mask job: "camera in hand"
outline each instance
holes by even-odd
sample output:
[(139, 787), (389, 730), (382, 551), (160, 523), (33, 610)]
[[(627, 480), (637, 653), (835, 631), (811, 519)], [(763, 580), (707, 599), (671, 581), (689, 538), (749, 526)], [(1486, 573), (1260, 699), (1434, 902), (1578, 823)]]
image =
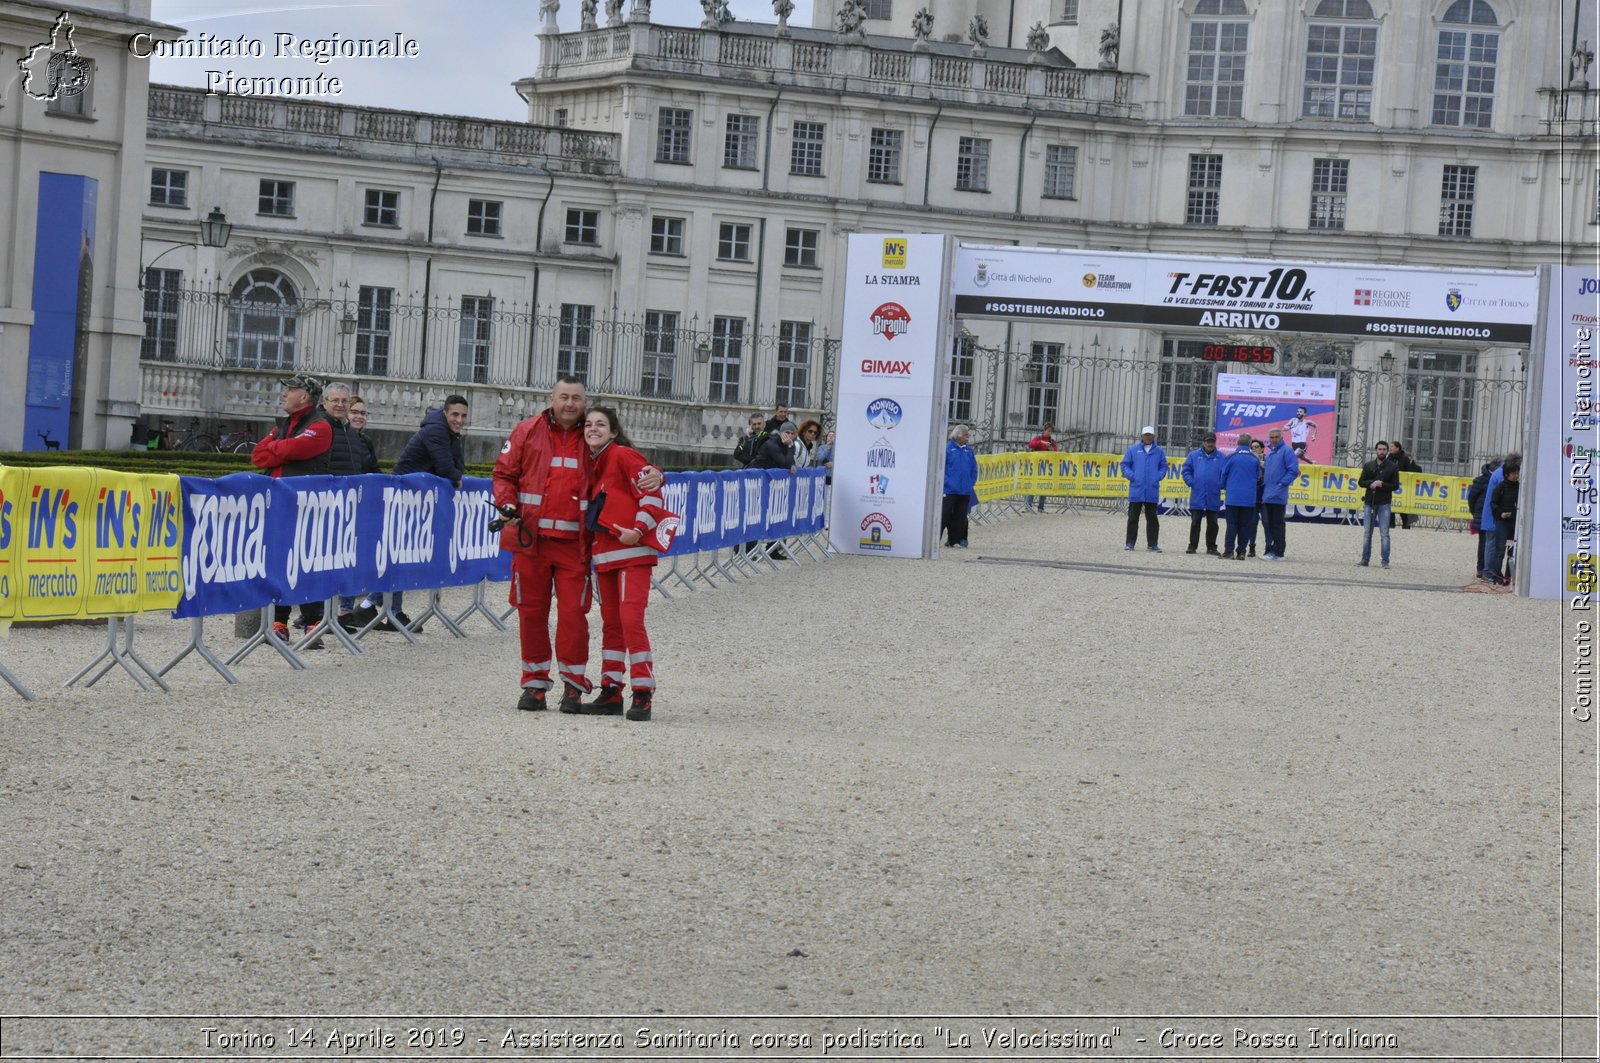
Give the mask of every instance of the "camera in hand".
[(499, 515), (492, 519), (488, 526), (490, 532), (498, 532), (511, 523), (518, 521), (520, 516), (517, 507), (508, 504), (503, 506), (493, 507)]

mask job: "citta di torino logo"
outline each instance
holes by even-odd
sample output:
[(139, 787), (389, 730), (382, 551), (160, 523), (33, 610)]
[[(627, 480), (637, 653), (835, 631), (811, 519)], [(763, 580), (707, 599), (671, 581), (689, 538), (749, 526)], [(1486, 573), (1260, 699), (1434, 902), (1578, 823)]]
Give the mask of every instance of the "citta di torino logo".
[(869, 316), (874, 334), (883, 336), (891, 341), (898, 335), (908, 332), (911, 321), (911, 317), (904, 307), (894, 302), (886, 302), (877, 307)]

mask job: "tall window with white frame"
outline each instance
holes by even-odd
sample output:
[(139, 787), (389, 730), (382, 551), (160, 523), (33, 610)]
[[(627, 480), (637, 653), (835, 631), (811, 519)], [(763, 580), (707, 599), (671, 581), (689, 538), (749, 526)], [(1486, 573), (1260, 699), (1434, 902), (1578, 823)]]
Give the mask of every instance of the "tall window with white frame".
[(1072, 146), (1050, 145), (1046, 147), (1042, 196), (1047, 199), (1075, 199), (1075, 180), (1077, 156), (1077, 148)]
[(744, 223), (723, 222), (719, 226), (718, 251), (717, 257), (719, 261), (751, 262), (752, 225)]
[(1220, 214), (1220, 191), (1222, 182), (1223, 158), (1220, 154), (1191, 154), (1189, 158), (1185, 224), (1193, 226), (1215, 226), (1219, 224)]
[(492, 329), (493, 298), (488, 296), (461, 296), (460, 303), (457, 380), (461, 382), (487, 384)]
[(1445, 165), (1443, 169), (1441, 192), (1439, 235), (1453, 237), (1471, 237), (1473, 233), (1473, 219), (1477, 172), (1477, 166)]
[(295, 182), (273, 179), (260, 179), (258, 189), (258, 215), (293, 217)]
[(1432, 124), (1446, 127), (1487, 128), (1492, 127), (1500, 34), (1496, 12), (1486, 0), (1456, 0), (1442, 15), (1437, 45), (1432, 113)]
[(989, 165), (991, 141), (985, 138), (963, 136), (959, 138), (956, 165), (955, 189), (964, 191), (987, 192), (989, 188)]
[(226, 362), (231, 366), (258, 369), (292, 369), (295, 364), (299, 307), (298, 293), (292, 281), (282, 273), (268, 268), (257, 268), (238, 280), (230, 292)]
[(778, 343), (776, 404), (794, 407), (809, 407), (809, 380), (812, 357), (813, 323), (783, 320), (780, 324)]
[(973, 395), (975, 375), (975, 340), (964, 334), (955, 338), (949, 377), (949, 386), (947, 402), (947, 416), (950, 424), (961, 423), (971, 424), (973, 411)]
[(599, 211), (585, 208), (568, 208), (566, 215), (564, 243), (593, 246), (598, 244)]
[(760, 121), (758, 116), (733, 114), (726, 116), (726, 122), (723, 167), (733, 169), (757, 169)]
[(1372, 119), (1372, 100), (1378, 36), (1378, 25), (1369, 0), (1319, 0), (1312, 10), (1308, 29), (1302, 108), (1302, 117), (1365, 122)]
[(658, 113), (657, 148), (656, 161), (665, 163), (688, 164), (691, 160), (691, 147), (693, 128), (693, 112), (688, 109), (660, 107)]
[(1157, 426), (1158, 436), (1170, 453), (1199, 444), (1199, 437), (1215, 425), (1215, 367), (1201, 357), (1204, 340), (1164, 339), (1159, 370)]
[(1184, 115), (1212, 117), (1240, 117), (1242, 113), (1250, 23), (1243, 0), (1199, 0), (1189, 25), (1184, 106)]
[(1037, 375), (1037, 379), (1029, 382), (1026, 411), (1027, 425), (1037, 430), (1047, 423), (1053, 423), (1057, 417), (1060, 398), (1063, 347), (1061, 343), (1033, 342), (1028, 366), (1031, 372)]
[(469, 199), (466, 230), (468, 235), (497, 237), (501, 235), (503, 202), (479, 199)]
[(793, 124), (791, 143), (791, 164), (790, 171), (791, 175), (822, 177), (824, 172), (826, 124), (821, 122), (796, 120)]
[(642, 366), (641, 371), (640, 394), (644, 396), (667, 397), (673, 394), (679, 324), (679, 313), (647, 309), (644, 317)]
[(175, 269), (147, 269), (144, 276), (143, 299), (144, 334), (141, 345), (140, 358), (175, 362), (177, 356), (180, 295), (182, 272)]
[(870, 131), (869, 139), (866, 180), (870, 183), (900, 184), (900, 177), (903, 130), (874, 128)]
[(684, 253), (684, 239), (685, 219), (658, 215), (651, 218), (650, 254), (655, 254), (681, 257)]
[(358, 290), (357, 309), (357, 327), (355, 335), (355, 374), (361, 376), (387, 377), (392, 329), (393, 288), (362, 285)]
[(575, 376), (587, 385), (591, 366), (594, 309), (593, 305), (561, 304), (559, 321), (557, 360), (557, 374)]
[(1412, 456), (1431, 472), (1459, 475), (1473, 473), (1472, 435), (1477, 354), (1468, 351), (1426, 350), (1413, 349), (1409, 352), (1405, 385), (1405, 408), (1404, 431)]
[(1309, 228), (1325, 230), (1343, 230), (1345, 226), (1349, 168), (1349, 160), (1337, 159), (1313, 159)]
[(717, 316), (713, 319), (712, 340), (712, 353), (709, 367), (710, 401), (721, 403), (739, 403), (746, 321), (742, 318), (727, 316)]
[(399, 223), (398, 213), (399, 209), (400, 193), (394, 190), (368, 189), (365, 193), (365, 202), (363, 218), (363, 225), (382, 227), (398, 227)]
[(784, 265), (788, 267), (805, 268), (818, 268), (819, 231), (814, 229), (798, 228), (786, 228)]

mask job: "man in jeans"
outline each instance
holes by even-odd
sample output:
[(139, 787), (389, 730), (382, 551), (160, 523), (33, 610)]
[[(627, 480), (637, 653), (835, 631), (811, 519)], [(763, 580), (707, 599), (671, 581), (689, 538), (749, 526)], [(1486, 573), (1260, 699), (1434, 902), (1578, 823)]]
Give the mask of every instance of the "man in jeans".
[(1388, 443), (1380, 440), (1374, 447), (1375, 457), (1364, 464), (1358, 478), (1358, 485), (1364, 488), (1363, 548), (1359, 565), (1364, 567), (1370, 564), (1373, 531), (1375, 526), (1379, 529), (1381, 538), (1381, 566), (1388, 569), (1390, 561), (1391, 539), (1389, 522), (1393, 493), (1399, 477), (1399, 463), (1391, 456)]

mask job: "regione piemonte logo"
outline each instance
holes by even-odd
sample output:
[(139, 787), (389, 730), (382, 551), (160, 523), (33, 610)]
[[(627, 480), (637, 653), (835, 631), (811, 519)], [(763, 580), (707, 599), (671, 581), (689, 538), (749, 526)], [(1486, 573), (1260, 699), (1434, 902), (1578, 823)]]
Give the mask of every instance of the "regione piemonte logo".
[(908, 332), (911, 321), (911, 317), (904, 307), (894, 302), (885, 302), (875, 309), (869, 317), (875, 334), (884, 336), (888, 340), (892, 341), (897, 335)]
[(88, 87), (92, 65), (77, 50), (73, 39), (74, 27), (67, 13), (63, 12), (53, 25), (50, 40), (29, 48), (18, 62), (24, 93), (32, 99), (47, 102), (82, 94)]

